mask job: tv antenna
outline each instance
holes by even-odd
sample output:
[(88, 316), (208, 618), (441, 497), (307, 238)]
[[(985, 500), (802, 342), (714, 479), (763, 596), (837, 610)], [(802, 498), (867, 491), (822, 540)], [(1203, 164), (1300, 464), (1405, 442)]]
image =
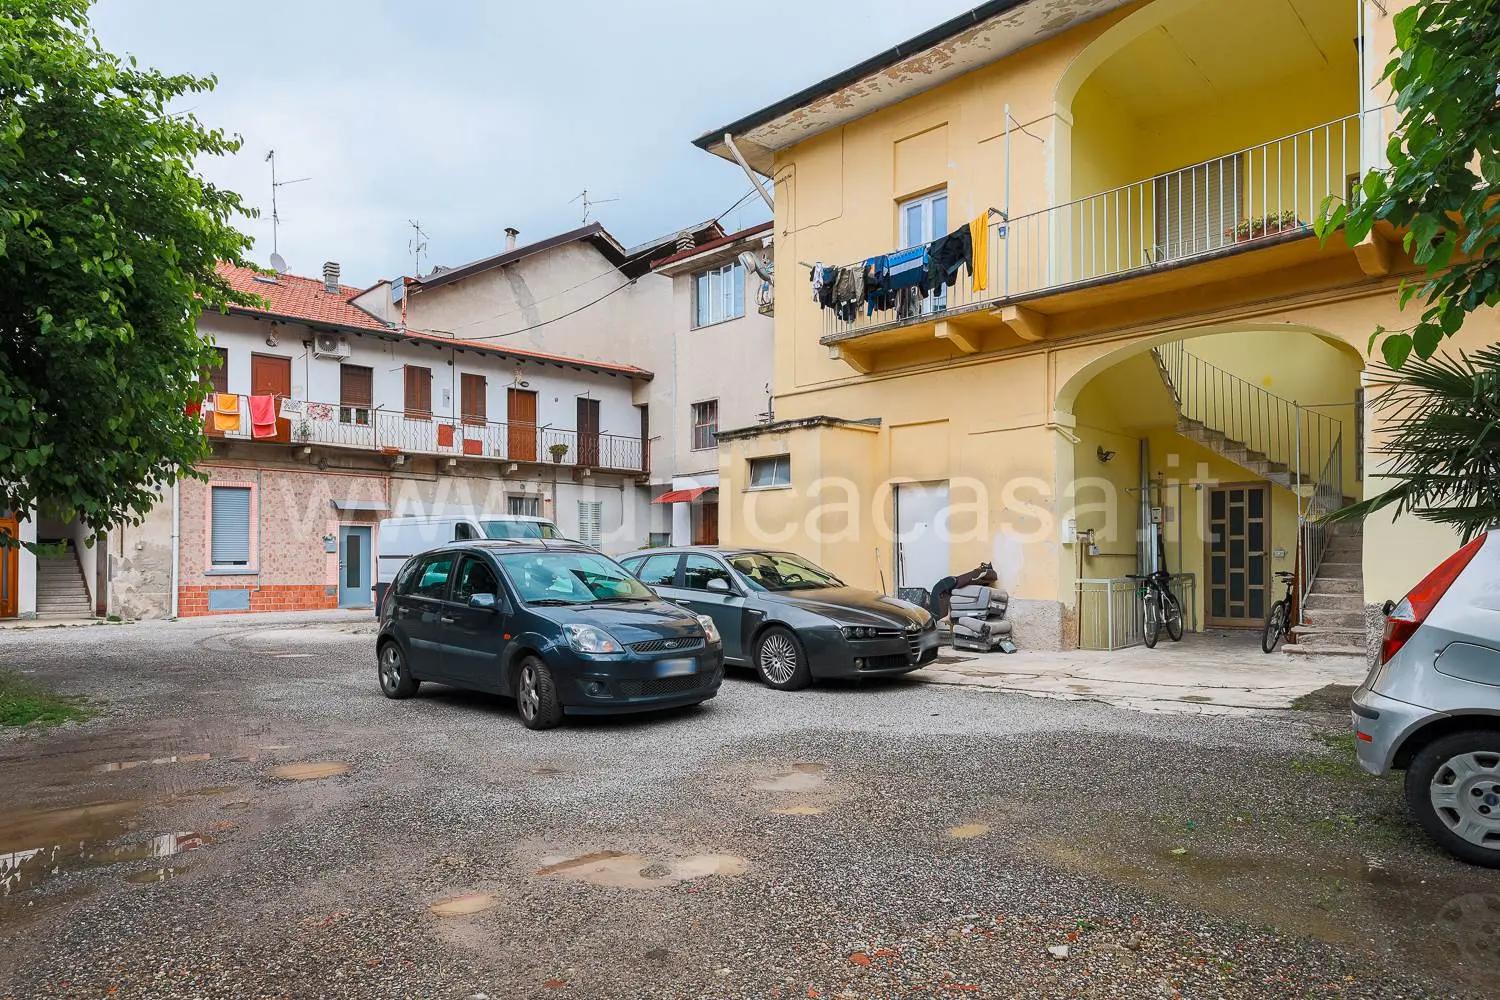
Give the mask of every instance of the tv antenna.
[(592, 208), (596, 205), (601, 204), (619, 201), (619, 198), (591, 199), (586, 188), (580, 195), (570, 200), (570, 204), (582, 201), (583, 215), (582, 220), (584, 224), (588, 223)]
[(409, 250), (415, 258), (415, 266), (414, 277), (421, 278), (421, 257), (427, 248), (427, 235), (421, 227), (419, 220), (413, 219), (408, 222), (414, 232), (413, 236), (409, 241)]
[[(271, 163), (272, 208), (273, 238), (273, 257), (279, 258), (279, 216), (277, 204), (277, 192), (280, 187), (303, 182), (312, 179), (307, 177), (284, 181), (278, 181), (276, 171), (276, 151), (272, 148), (266, 155), (265, 160)], [(283, 264), (278, 270), (284, 270), (284, 259)]]

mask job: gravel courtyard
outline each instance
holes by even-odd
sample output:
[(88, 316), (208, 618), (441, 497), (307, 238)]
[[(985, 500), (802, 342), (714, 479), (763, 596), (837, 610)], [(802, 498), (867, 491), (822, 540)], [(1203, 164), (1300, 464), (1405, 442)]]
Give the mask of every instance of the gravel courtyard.
[(0, 632), (0, 668), (87, 697), (96, 717), (50, 730), (0, 731), (0, 997), (385, 998), (757, 998), (1475, 997), (1499, 995), (1500, 875), (1455, 864), (1428, 846), (1402, 813), (1398, 786), (1354, 770), (1338, 696), (1303, 711), (1230, 718), (1164, 715), (908, 681), (776, 693), (733, 673), (715, 702), (674, 715), (580, 722), (546, 734), (525, 731), (506, 700), (427, 685), (412, 702), (387, 702), (375, 686), (372, 625), (272, 626), (222, 622)]

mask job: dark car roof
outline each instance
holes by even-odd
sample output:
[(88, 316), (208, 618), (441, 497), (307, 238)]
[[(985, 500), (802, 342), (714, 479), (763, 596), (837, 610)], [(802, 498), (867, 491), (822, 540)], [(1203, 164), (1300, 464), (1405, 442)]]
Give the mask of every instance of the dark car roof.
[(467, 539), (450, 542), (427, 551), (484, 549), (498, 554), (505, 553), (547, 551), (600, 553), (593, 547), (580, 542), (567, 540), (527, 539)]

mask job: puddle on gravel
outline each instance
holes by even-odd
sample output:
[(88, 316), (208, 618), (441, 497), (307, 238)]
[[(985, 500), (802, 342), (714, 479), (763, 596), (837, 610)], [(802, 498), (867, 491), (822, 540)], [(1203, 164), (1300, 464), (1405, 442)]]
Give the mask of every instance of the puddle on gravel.
[(823, 776), (827, 766), (820, 763), (795, 763), (790, 768), (774, 771), (754, 786), (757, 790), (779, 792), (809, 791), (820, 788), (826, 784), (826, 780)]
[(127, 882), (144, 885), (157, 884), (169, 881), (187, 872), (188, 868), (184, 866), (149, 869), (134, 873), (126, 877)]
[(280, 766), (270, 770), (269, 775), (273, 778), (297, 781), (321, 779), (345, 774), (351, 769), (349, 764), (336, 762), (307, 762)]
[(980, 823), (971, 823), (953, 827), (946, 832), (949, 837), (955, 839), (973, 839), (983, 836), (989, 832), (989, 825)]
[(12, 828), (37, 833), (48, 832), (54, 839), (49, 844), (0, 853), (0, 885), (5, 895), (67, 872), (101, 868), (123, 863), (171, 857), (212, 844), (213, 837), (193, 830), (157, 835), (148, 840), (111, 847), (106, 845), (127, 829), (124, 817), (134, 812), (135, 803), (106, 804), (122, 808), (110, 809), (103, 806), (54, 811), (45, 815), (46, 823), (36, 816)]
[(500, 901), (497, 896), (485, 893), (473, 893), (446, 898), (430, 904), (429, 911), (437, 917), (451, 917), (475, 914), (496, 907)]
[(779, 815), (792, 816), (809, 816), (822, 815), (828, 810), (824, 807), (805, 805), (794, 805), (770, 809), (771, 813)]
[(175, 755), (161, 758), (111, 762), (94, 766), (94, 771), (102, 773), (107, 773), (131, 770), (145, 766), (157, 766), (176, 763), (201, 762), (212, 759), (208, 752), (188, 755)]
[(748, 871), (748, 861), (740, 856), (721, 854), (707, 854), (667, 860), (651, 860), (639, 854), (614, 851), (600, 851), (572, 857), (553, 856), (543, 859), (543, 865), (535, 874), (541, 877), (553, 877), (594, 886), (633, 889), (670, 887), (687, 881), (714, 876), (736, 877)]

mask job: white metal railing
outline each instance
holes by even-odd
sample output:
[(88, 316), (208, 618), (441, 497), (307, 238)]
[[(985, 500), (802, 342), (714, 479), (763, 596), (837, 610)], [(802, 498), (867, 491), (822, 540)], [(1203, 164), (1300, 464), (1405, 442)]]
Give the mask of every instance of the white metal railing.
[(394, 454), (426, 455), (538, 463), (633, 472), (648, 472), (648, 452), (640, 437), (588, 432), (532, 424), (443, 416), (374, 407), (351, 407), (333, 403), (303, 402), (301, 414), (279, 419), (275, 435), (257, 438), (251, 430), (247, 397), (240, 397), (239, 425), (232, 430), (216, 431), (212, 414), (206, 416), (210, 437), (322, 446)]
[(825, 309), (824, 339), (838, 339), (862, 332), (921, 321), (943, 313), (994, 307), (997, 303), (1253, 247), (1264, 242), (1312, 234), (1311, 225), (1328, 196), (1346, 197), (1362, 168), (1362, 117), (1385, 124), (1371, 112), (1351, 116), (1190, 166), (991, 225), (985, 287), (976, 291), (967, 273), (941, 295), (908, 301), (901, 307), (871, 310), (862, 302), (852, 316)]
[(1344, 506), (1342, 437), (1335, 440), (1328, 458), (1299, 518), (1299, 538), (1302, 556), (1298, 561), (1298, 577), (1297, 585), (1299, 617), (1305, 625), (1305, 598), (1317, 576), (1333, 536), (1334, 528), (1325, 516)]
[[(1142, 644), (1144, 627), (1143, 605), (1140, 597), (1141, 581), (1127, 578), (1087, 578), (1077, 580), (1075, 586), (1079, 619), (1079, 648), (1087, 650), (1112, 651)], [(1198, 629), (1196, 609), (1196, 580), (1193, 573), (1172, 575), (1169, 587), (1182, 608), (1185, 630), (1192, 632)]]

